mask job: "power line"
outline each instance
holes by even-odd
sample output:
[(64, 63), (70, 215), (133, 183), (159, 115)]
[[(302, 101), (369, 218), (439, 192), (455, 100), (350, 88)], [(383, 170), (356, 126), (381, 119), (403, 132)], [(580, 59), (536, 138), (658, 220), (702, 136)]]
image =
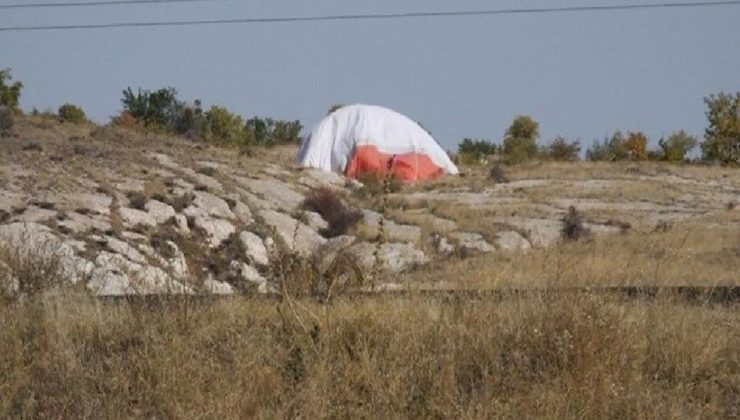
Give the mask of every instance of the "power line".
[(200, 2), (217, 1), (215, 0), (115, 0), (111, 1), (99, 1), (79, 2), (57, 3), (24, 3), (18, 4), (0, 5), (0, 9), (20, 9), (43, 8), (70, 7), (108, 6), (115, 5), (131, 5), (150, 4), (173, 3), (183, 3)]
[(740, 5), (740, 0), (728, 0), (725, 1), (685, 2), (621, 5), (555, 7), (520, 9), (503, 9), (468, 11), (422, 12), (392, 13), (332, 15), (318, 16), (279, 17), (177, 21), (129, 22), (94, 24), (52, 25), (0, 27), (0, 32), (17, 31), (92, 29), (155, 27), (230, 24), (282, 23), (363, 20), (407, 19), (412, 18), (477, 16), (492, 15), (513, 15), (557, 13), (570, 12), (586, 12), (651, 9), (689, 8), (717, 6)]

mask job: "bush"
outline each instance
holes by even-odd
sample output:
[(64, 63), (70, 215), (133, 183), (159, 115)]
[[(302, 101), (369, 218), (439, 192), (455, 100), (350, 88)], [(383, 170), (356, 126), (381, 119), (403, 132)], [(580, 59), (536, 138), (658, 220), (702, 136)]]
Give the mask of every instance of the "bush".
[(660, 158), (663, 160), (673, 162), (683, 161), (688, 153), (697, 145), (697, 139), (682, 130), (670, 134), (666, 139), (659, 139), (659, 145), (661, 149)]
[(327, 222), (329, 227), (320, 232), (323, 236), (333, 237), (345, 234), (351, 228), (362, 218), (362, 213), (358, 210), (349, 208), (343, 201), (335, 191), (325, 187), (319, 187), (311, 190), (303, 202), (303, 207), (320, 214)]
[(254, 117), (246, 121), (245, 128), (247, 134), (257, 145), (271, 147), (276, 145), (297, 144), (301, 142), (300, 132), (302, 128), (300, 121), (286, 121), (267, 118)]
[(487, 156), (492, 155), (498, 152), (498, 148), (494, 143), (484, 140), (477, 140), (468, 138), (464, 138), (458, 145), (458, 153), (459, 157), (463, 162), (470, 163), (477, 163), (483, 161)]
[(185, 104), (177, 99), (177, 92), (173, 87), (163, 88), (153, 92), (139, 88), (135, 94), (130, 87), (123, 91), (123, 95), (122, 102), (124, 107), (124, 111), (143, 123), (146, 127), (165, 130), (175, 131), (179, 124)]
[(496, 164), (491, 169), (489, 173), (489, 179), (497, 183), (509, 183), (510, 181), (506, 175), (503, 169), (500, 165)]
[(587, 149), (586, 154), (587, 160), (596, 161), (614, 161), (627, 159), (628, 153), (625, 146), (626, 140), (622, 132), (618, 130), (609, 138), (604, 139), (602, 143), (597, 140), (594, 141), (591, 147)]
[(359, 193), (363, 196), (378, 197), (388, 193), (396, 193), (402, 189), (402, 182), (396, 177), (391, 175), (387, 175), (377, 172), (366, 172), (358, 175), (358, 181), (363, 185)]
[(579, 159), (579, 155), (581, 148), (580, 141), (577, 140), (570, 142), (566, 139), (562, 137), (556, 137), (545, 149), (545, 155), (549, 158), (558, 161), (576, 161)]
[(78, 124), (84, 123), (88, 121), (86, 116), (83, 110), (79, 107), (73, 104), (67, 103), (58, 108), (58, 116), (61, 122), (67, 122), (71, 123)]
[(583, 237), (588, 236), (590, 233), (589, 229), (583, 226), (583, 216), (572, 206), (570, 206), (568, 212), (562, 220), (563, 225), (561, 231), (563, 239), (571, 241), (576, 241)]
[(530, 159), (536, 156), (537, 152), (537, 140), (539, 136), (539, 125), (535, 120), (528, 116), (517, 116), (507, 130), (505, 134), (503, 145), (503, 150), (504, 158), (507, 163), (519, 163)]
[(4, 105), (0, 105), (0, 131), (8, 131), (12, 129), (14, 124), (14, 118), (13, 113), (10, 107)]
[(210, 141), (235, 145), (246, 146), (251, 142), (249, 137), (245, 129), (243, 121), (241, 117), (232, 113), (224, 107), (212, 106), (205, 114), (205, 123), (202, 132), (202, 136), (206, 141)]
[(12, 111), (17, 111), (18, 109), (19, 101), (23, 85), (20, 81), (10, 84), (12, 80), (11, 69), (0, 70), (0, 106), (6, 106)]
[(705, 98), (705, 102), (708, 108), (706, 115), (709, 121), (709, 125), (705, 131), (705, 140), (701, 147), (704, 159), (721, 161), (728, 163), (740, 163), (740, 92), (733, 94), (722, 93)]
[(639, 131), (637, 132), (628, 132), (627, 138), (624, 141), (624, 148), (627, 154), (627, 158), (631, 160), (648, 160), (647, 144), (648, 140), (646, 135)]

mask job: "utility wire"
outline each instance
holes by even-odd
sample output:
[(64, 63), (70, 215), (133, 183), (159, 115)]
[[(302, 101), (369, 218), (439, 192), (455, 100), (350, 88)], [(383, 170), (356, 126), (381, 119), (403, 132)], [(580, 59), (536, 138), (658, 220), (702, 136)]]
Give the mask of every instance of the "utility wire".
[(190, 3), (199, 2), (218, 1), (216, 0), (114, 0), (110, 1), (100, 1), (78, 2), (56, 3), (25, 3), (4, 5), (0, 5), (0, 9), (20, 9), (43, 8), (70, 7), (108, 6), (115, 5), (139, 5), (150, 4), (173, 3)]
[(331, 21), (370, 20), (403, 19), (437, 17), (454, 17), (496, 15), (513, 15), (557, 13), (568, 12), (590, 12), (647, 9), (659, 9), (740, 5), (740, 0), (729, 0), (725, 1), (685, 2), (620, 5), (586, 6), (556, 7), (520, 9), (502, 9), (466, 11), (420, 12), (334, 15), (316, 16), (276, 17), (175, 21), (133, 22), (106, 23), (100, 24), (48, 25), (0, 27), (0, 32), (20, 31), (57, 30), (127, 28), (181, 26), (229, 24), (278, 23), (314, 22)]

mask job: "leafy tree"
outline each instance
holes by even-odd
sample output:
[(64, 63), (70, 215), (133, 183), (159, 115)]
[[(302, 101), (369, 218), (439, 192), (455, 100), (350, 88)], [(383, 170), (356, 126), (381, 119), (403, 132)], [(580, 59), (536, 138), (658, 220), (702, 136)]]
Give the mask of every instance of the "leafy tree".
[(709, 124), (705, 131), (705, 140), (701, 146), (704, 159), (709, 160), (717, 160), (725, 162), (740, 163), (740, 91), (734, 94), (727, 94), (723, 92), (717, 95), (712, 95), (704, 100), (708, 108), (706, 114)]
[(628, 132), (627, 138), (624, 141), (623, 145), (629, 160), (647, 160), (648, 156), (647, 145), (648, 141), (647, 136), (643, 133), (639, 131), (637, 132)]
[(661, 149), (661, 159), (672, 162), (683, 161), (688, 153), (697, 145), (697, 139), (687, 133), (683, 130), (680, 130), (669, 135), (667, 138), (659, 140), (659, 145)]
[(0, 106), (7, 106), (12, 111), (17, 111), (20, 97), (23, 86), (22, 82), (18, 81), (14, 83), (10, 83), (12, 80), (11, 69), (0, 70)]
[(79, 124), (87, 122), (87, 118), (83, 110), (79, 107), (71, 103), (67, 103), (59, 107), (57, 114), (61, 122), (67, 122), (75, 124)]
[(503, 144), (503, 153), (507, 162), (512, 163), (522, 162), (536, 156), (537, 152), (537, 140), (539, 137), (539, 125), (535, 120), (528, 116), (519, 115), (515, 118), (510, 126), (506, 131)]
[(550, 158), (557, 161), (575, 161), (579, 159), (579, 155), (581, 148), (580, 141), (576, 140), (571, 142), (564, 138), (559, 136), (554, 139), (545, 149), (545, 155)]

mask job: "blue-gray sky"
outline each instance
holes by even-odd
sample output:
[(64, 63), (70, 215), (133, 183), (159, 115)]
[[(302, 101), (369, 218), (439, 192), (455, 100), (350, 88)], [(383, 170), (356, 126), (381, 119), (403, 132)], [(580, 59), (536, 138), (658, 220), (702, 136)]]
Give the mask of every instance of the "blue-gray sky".
[[(702, 8), (386, 20), (62, 31), (0, 32), (0, 67), (12, 67), (15, 78), (24, 81), (22, 108), (54, 109), (67, 101), (81, 105), (92, 118), (103, 123), (120, 109), (121, 92), (126, 86), (150, 88), (174, 86), (184, 100), (202, 99), (206, 105), (221, 104), (247, 117), (254, 115), (300, 119), (309, 129), (333, 103), (368, 103), (389, 106), (423, 123), (445, 147), (452, 149), (463, 136), (499, 140), (514, 116), (527, 113), (540, 122), (543, 144), (558, 135), (581, 140), (585, 145), (618, 129), (645, 131), (654, 145), (661, 136), (681, 128), (701, 137), (706, 124), (703, 98), (711, 93), (740, 90), (740, 5)], [(60, 24), (419, 11), (433, 11), (585, 5), (626, 4), (625, 0), (520, 0), (516, 1), (472, 0), (460, 2), (445, 0), (281, 0), (233, 1), (222, 2), (76, 8), (0, 10), (0, 27), (33, 24)], [(17, 3), (21, 0), (0, 0), (0, 4)]]

